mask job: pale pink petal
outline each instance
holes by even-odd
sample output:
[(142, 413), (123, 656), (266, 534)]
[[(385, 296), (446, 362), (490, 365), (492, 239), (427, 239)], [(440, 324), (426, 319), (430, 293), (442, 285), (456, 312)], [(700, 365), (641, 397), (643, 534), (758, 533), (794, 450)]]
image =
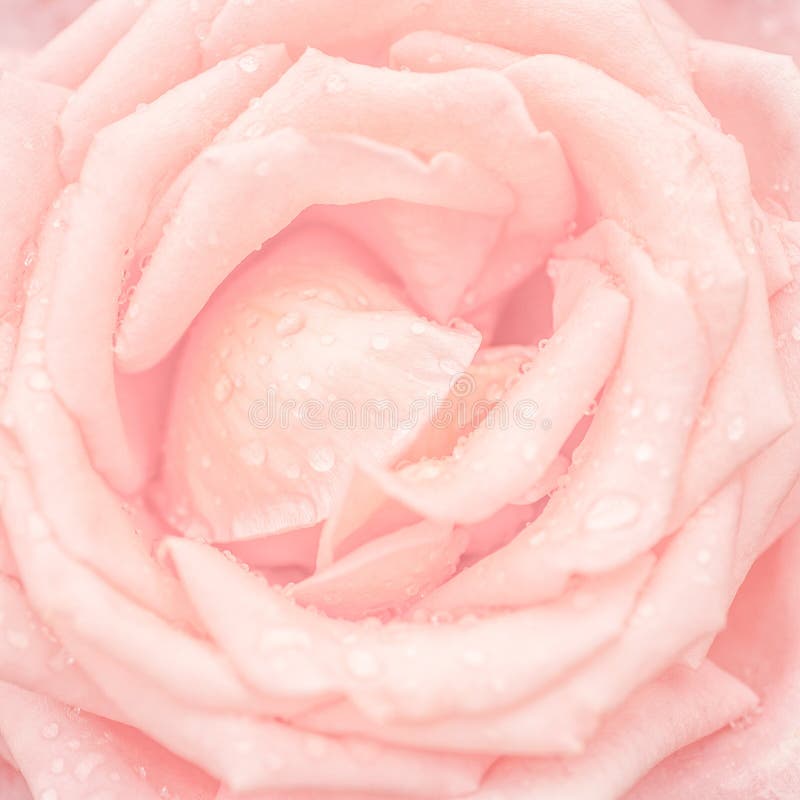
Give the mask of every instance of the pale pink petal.
[(51, 0), (45, 3), (38, 0), (5, 0), (0, 10), (0, 47), (9, 45), (24, 51), (30, 51), (42, 45), (62, 28), (69, 23), (88, 6), (91, 0)]
[(10, 356), (13, 351), (13, 328), (19, 322), (23, 300), (20, 296), (23, 280), (36, 258), (36, 235), (40, 220), (61, 187), (62, 182), (57, 160), (59, 141), (56, 123), (68, 93), (52, 85), (19, 78), (4, 71), (0, 76), (0, 161), (3, 165), (3, 179), (0, 188), (0, 311), (5, 322), (13, 324), (11, 329), (12, 343), (1, 355), (0, 366), (4, 376), (10, 365)]
[(708, 735), (755, 708), (758, 699), (745, 685), (707, 661), (696, 671), (678, 667), (637, 692), (602, 727), (583, 755), (559, 760), (504, 760), (490, 770), (475, 800), (489, 800), (501, 796), (506, 800), (526, 800), (540, 797), (549, 800), (616, 800), (662, 759), (684, 746)]
[(86, 9), (80, 16), (48, 42), (27, 61), (20, 70), (23, 75), (39, 80), (55, 83), (70, 88), (77, 88), (103, 59), (109, 51), (131, 27), (144, 11), (146, 3), (140, 0), (78, 0)]
[(302, 790), (306, 788), (335, 792), (340, 789), (349, 797), (363, 790), (438, 799), (465, 795), (475, 790), (491, 760), (485, 757), (430, 753), (391, 747), (359, 738), (347, 737), (324, 738), (266, 718), (243, 714), (212, 713), (181, 704), (174, 697), (142, 679), (140, 674), (125, 669), (102, 655), (76, 648), (79, 657), (91, 653), (94, 678), (125, 712), (132, 723), (178, 754), (202, 765), (207, 772), (223, 780), (232, 790), (247, 793), (261, 789)]
[(800, 20), (794, 0), (770, 0), (766, 2), (754, 2), (745, 0), (670, 0), (672, 5), (702, 34), (711, 38), (744, 44), (770, 51), (793, 54), (796, 58), (800, 58), (800, 49), (798, 45), (800, 30)]
[[(454, 154), (443, 153), (424, 163), (405, 151), (352, 136), (332, 134), (309, 137), (287, 128), (263, 138), (211, 148), (198, 161), (193, 178), (182, 197), (177, 218), (158, 246), (131, 302), (118, 339), (118, 359), (126, 369), (142, 369), (160, 359), (175, 343), (216, 287), (239, 263), (287, 225), (305, 208), (314, 204), (349, 204), (396, 196), (407, 201), (465, 208), (490, 214), (507, 212), (512, 197), (484, 169), (472, 167)], [(292, 185), (292, 191), (276, 194), (275, 185)], [(214, 230), (226, 230), (225, 237), (214, 237)]]
[[(581, 282), (594, 263), (606, 263), (611, 271), (624, 280), (632, 302), (632, 314), (621, 359), (612, 381), (604, 392), (586, 438), (572, 454), (572, 468), (562, 489), (554, 495), (542, 514), (507, 545), (460, 573), (424, 601), (431, 608), (462, 607), (466, 597), (475, 607), (521, 605), (560, 592), (572, 571), (598, 571), (618, 565), (653, 546), (668, 530), (671, 502), (677, 488), (693, 416), (697, 413), (709, 370), (703, 336), (685, 291), (657, 273), (649, 256), (615, 225), (606, 222), (558, 252), (567, 259), (559, 270), (564, 288), (556, 312), (563, 313), (561, 305)], [(661, 366), (655, 374), (651, 368), (654, 362)], [(591, 334), (591, 325), (579, 329)], [(542, 356), (556, 345), (549, 343)], [(624, 430), (624, 446), (619, 440)]]
[(61, 800), (83, 800), (88, 797), (126, 797), (151, 800), (184, 793), (196, 800), (211, 800), (216, 790), (215, 782), (193, 767), (181, 762), (128, 727), (116, 724), (2, 683), (0, 689), (0, 731), (35, 798), (57, 798)]
[[(264, 91), (288, 64), (283, 48), (265, 46), (240, 56), (252, 60), (253, 69), (242, 70), (237, 59), (224, 62), (169, 91), (147, 107), (102, 130), (94, 139), (77, 182), (62, 199), (54, 222), (66, 232), (61, 240), (43, 239), (38, 274), (53, 270), (51, 307), (43, 327), (47, 337), (46, 353), (47, 369), (63, 402), (80, 423), (96, 465), (118, 486), (129, 491), (140, 487), (153, 443), (146, 441), (130, 442), (119, 409), (111, 346), (120, 308), (120, 289), (125, 290), (125, 273), (136, 273), (139, 261), (148, 254), (134, 252), (135, 237), (165, 182), (169, 182), (206, 144), (245, 107), (251, 97)], [(95, 389), (90, 394), (84, 390), (88, 381)], [(73, 310), (80, 305), (84, 312), (77, 316)]]
[[(457, 455), (410, 465), (395, 471), (376, 470), (371, 474), (386, 492), (429, 518), (466, 523), (479, 522), (522, 495), (541, 479), (557, 455), (564, 442), (602, 387), (617, 360), (624, 336), (628, 305), (623, 295), (611, 287), (602, 285), (588, 288), (577, 304), (574, 312), (556, 332), (548, 345), (461, 446)], [(559, 370), (570, 374), (571, 384), (567, 389)]]
[(85, 708), (95, 713), (113, 717), (119, 714), (91, 682), (72, 656), (39, 620), (18, 583), (3, 577), (0, 581), (0, 606), (3, 610), (5, 633), (0, 642), (0, 680), (51, 696), (63, 702)]
[(796, 566), (800, 553), (800, 532), (796, 528), (762, 558), (752, 571), (733, 606), (727, 629), (719, 638), (712, 652), (715, 661), (736, 676), (745, 681), (759, 694), (761, 703), (749, 720), (683, 750), (657, 767), (631, 794), (631, 800), (667, 800), (678, 796), (707, 798), (711, 800), (750, 800), (757, 797), (793, 798), (799, 787), (797, 726), (799, 661), (797, 643), (799, 598)]
[[(362, 713), (374, 719), (425, 720), (452, 713), (475, 714), (508, 705), (531, 694), (617, 634), (629, 611), (634, 597), (650, 568), (647, 561), (635, 563), (623, 572), (595, 579), (596, 603), (585, 610), (577, 609), (570, 595), (551, 605), (478, 620), (471, 624), (436, 626), (397, 622), (378, 627), (327, 618), (297, 606), (251, 574), (247, 575), (208, 546), (173, 538), (167, 543), (180, 575), (207, 628), (228, 653), (247, 679), (267, 693), (301, 696), (324, 691), (346, 694)], [(470, 670), (462, 666), (475, 653), (486, 669)], [(505, 657), (510, 642), (530, 644), (529, 648), (515, 647), (515, 658)], [(209, 584), (220, 587), (219, 594), (212, 597), (205, 589)], [(541, 648), (538, 643), (558, 640), (558, 648)], [(502, 691), (495, 690), (492, 678), (502, 682)]]
[(166, 511), (181, 529), (204, 528), (204, 535), (215, 542), (249, 538), (315, 525), (329, 516), (349, 483), (348, 463), (368, 457), (382, 463), (397, 457), (446, 396), (453, 376), (465, 368), (479, 346), (479, 336), (470, 328), (446, 328), (421, 319), (401, 305), (393, 288), (368, 276), (376, 271), (370, 255), (334, 232), (306, 228), (269, 250), (217, 294), (189, 336), (175, 384), (171, 419), (165, 444), (164, 485)]
[[(380, 58), (380, 49), (405, 34), (417, 30), (435, 30), (529, 54), (553, 51), (592, 63), (644, 94), (655, 94), (674, 104), (702, 110), (687, 81), (670, 57), (639, 0), (537, 0), (523, 4), (516, 0), (501, 0), (488, 4), (481, 0), (470, 0), (453, 5), (452, 0), (390, 0), (366, 8), (356, 0), (316, 0), (287, 4), (281, 0), (268, 0), (250, 5), (228, 0), (219, 14), (204, 45), (215, 60), (228, 54), (231, 45), (278, 39), (299, 52), (308, 45), (339, 55), (366, 50)], [(353, 20), (350, 25), (341, 25), (343, 19)]]
[(507, 49), (432, 30), (413, 32), (392, 44), (390, 51), (390, 62), (393, 68), (400, 69), (404, 67), (421, 72), (437, 72), (469, 67), (478, 63), (488, 69), (501, 70), (525, 58), (524, 54)]
[(753, 177), (755, 195), (768, 211), (782, 209), (794, 218), (800, 218), (800, 131), (797, 124), (797, 116), (800, 110), (800, 75), (797, 64), (790, 58), (717, 42), (695, 41), (692, 46), (695, 85), (699, 94), (713, 114), (720, 119), (724, 130), (734, 135), (745, 147)]
[[(223, 0), (152, 0), (133, 24), (122, 36), (78, 88), (61, 117), (60, 127), (64, 138), (61, 159), (62, 170), (68, 178), (74, 179), (78, 175), (81, 164), (95, 134), (104, 127), (135, 111), (138, 104), (153, 101), (174, 86), (194, 76), (200, 70), (202, 38)], [(158, 69), (145, 68), (147, 63), (159, 65)]]
[(391, 610), (395, 611), (403, 608), (441, 583), (452, 575), (468, 541), (466, 536), (453, 536), (452, 526), (425, 521), (381, 537), (360, 547), (334, 564), (293, 586), (287, 594), (303, 605), (311, 605), (333, 616), (351, 619), (356, 619)]
[[(584, 190), (591, 212), (620, 221), (628, 231), (643, 238), (660, 272), (674, 276), (689, 288), (708, 335), (715, 365), (721, 361), (738, 331), (746, 286), (745, 273), (721, 213), (714, 179), (689, 133), (673, 122), (667, 113), (591, 66), (557, 56), (539, 56), (511, 66), (505, 72), (521, 90), (535, 124), (556, 134)], [(610, 105), (616, 109), (612, 116), (605, 112)]]

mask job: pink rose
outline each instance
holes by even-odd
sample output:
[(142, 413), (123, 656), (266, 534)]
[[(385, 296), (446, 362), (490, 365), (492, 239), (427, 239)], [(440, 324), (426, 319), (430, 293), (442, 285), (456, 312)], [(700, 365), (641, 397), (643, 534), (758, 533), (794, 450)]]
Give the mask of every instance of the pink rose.
[[(800, 75), (792, 58), (699, 37), (664, 0), (98, 0), (39, 51), (26, 50), (88, 3), (10, 5), (0, 64), (0, 257), (3, 525), (0, 541), (0, 790), (12, 800), (376, 800), (380, 799), (569, 800), (800, 798), (800, 589)], [(769, 47), (795, 24), (785, 16), (747, 34)], [(702, 29), (718, 20), (682, 2)], [(740, 13), (719, 36), (738, 41)]]

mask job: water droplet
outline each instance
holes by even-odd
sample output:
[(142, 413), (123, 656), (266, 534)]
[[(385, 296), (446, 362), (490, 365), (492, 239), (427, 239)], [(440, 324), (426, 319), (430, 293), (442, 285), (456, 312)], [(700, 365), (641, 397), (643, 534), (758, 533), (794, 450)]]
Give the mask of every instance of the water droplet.
[(663, 401), (657, 404), (654, 410), (654, 416), (657, 422), (662, 423), (668, 421), (671, 415), (671, 410), (669, 404)]
[(322, 445), (311, 449), (309, 453), (308, 458), (309, 463), (314, 470), (322, 473), (330, 471), (334, 466), (336, 458), (333, 450), (330, 446)]
[(411, 323), (410, 329), (412, 334), (416, 335), (420, 335), (424, 334), (427, 328), (426, 324), (420, 320), (416, 320)]
[(707, 549), (702, 549), (698, 551), (696, 558), (699, 565), (707, 565), (711, 563), (712, 557), (712, 553)]
[(632, 418), (637, 419), (641, 417), (644, 409), (644, 401), (640, 398), (636, 398), (632, 402), (630, 410), (630, 414)]
[(309, 649), (313, 643), (311, 638), (308, 633), (300, 629), (288, 628), (270, 628), (265, 631), (261, 638), (261, 646), (263, 650), (268, 651), (278, 648), (283, 649), (287, 648), (294, 649)]
[(483, 651), (475, 649), (471, 649), (464, 651), (462, 657), (465, 664), (476, 667), (486, 663), (486, 655)]
[(328, 76), (325, 82), (325, 88), (328, 93), (333, 94), (337, 94), (342, 92), (347, 88), (347, 83), (343, 76), (338, 73), (333, 73)]
[(140, 306), (134, 300), (129, 305), (127, 311), (127, 316), (131, 319), (136, 319), (140, 314)]
[(296, 464), (290, 464), (286, 469), (286, 475), (288, 479), (294, 480), (300, 477), (301, 473), (300, 467)]
[(56, 722), (52, 722), (46, 724), (42, 729), (42, 734), (43, 738), (50, 740), (57, 738), (59, 731), (59, 726)]
[(741, 416), (736, 416), (729, 424), (727, 428), (727, 437), (732, 442), (737, 442), (741, 440), (745, 433), (745, 419)]
[(800, 342), (800, 321), (792, 327), (791, 332), (791, 336), (794, 341)]
[(653, 445), (648, 442), (643, 442), (636, 447), (634, 455), (636, 461), (640, 463), (646, 463), (652, 460), (655, 452)]
[(78, 762), (74, 770), (74, 774), (81, 782), (85, 782), (96, 768), (105, 760), (104, 756), (98, 753), (90, 753)]
[(238, 65), (241, 70), (246, 73), (253, 73), (257, 71), (260, 65), (258, 58), (252, 54), (246, 54), (239, 58), (237, 62)]
[(263, 465), (266, 460), (266, 448), (260, 441), (254, 440), (243, 445), (239, 449), (239, 455), (243, 462), (248, 465), (257, 467)]
[(49, 527), (44, 517), (40, 514), (36, 512), (31, 512), (28, 518), (28, 531), (31, 539), (35, 541), (40, 541), (47, 538), (49, 534)]
[(30, 641), (28, 635), (23, 632), (11, 629), (6, 632), (6, 639), (9, 645), (14, 648), (20, 650), (26, 649), (29, 645)]
[(368, 678), (375, 677), (379, 671), (379, 665), (375, 656), (369, 651), (362, 649), (354, 649), (349, 652), (347, 656), (347, 667), (354, 676), (358, 678)]
[(757, 251), (755, 241), (750, 237), (746, 237), (744, 244), (745, 251), (750, 255), (755, 255)]
[(51, 773), (56, 774), (61, 774), (64, 769), (65, 763), (63, 758), (55, 758), (51, 763), (50, 769)]
[(454, 360), (445, 358), (439, 361), (439, 368), (445, 373), (449, 375), (454, 375), (461, 371), (460, 365)]
[(592, 531), (604, 531), (629, 525), (637, 519), (640, 510), (639, 503), (629, 496), (622, 494), (612, 494), (600, 499), (593, 504), (587, 513), (584, 522), (585, 527)]
[(374, 350), (379, 351), (385, 350), (389, 347), (390, 341), (388, 337), (382, 334), (378, 334), (373, 336), (371, 342), (371, 346)]
[(303, 315), (298, 312), (293, 311), (285, 314), (280, 318), (276, 324), (276, 332), (278, 336), (283, 337), (295, 334), (302, 330), (305, 325), (305, 319)]
[(43, 791), (39, 796), (39, 800), (58, 800), (58, 794), (56, 790), (52, 788), (48, 788)]
[(213, 392), (215, 400), (221, 403), (226, 401), (232, 393), (233, 385), (230, 379), (227, 375), (224, 375), (219, 378), (214, 386)]
[(308, 374), (302, 374), (296, 379), (296, 384), (300, 389), (305, 390), (309, 389), (312, 383), (311, 378)]
[(28, 377), (27, 383), (30, 388), (36, 391), (45, 391), (52, 388), (52, 382), (48, 374), (42, 370), (37, 370)]

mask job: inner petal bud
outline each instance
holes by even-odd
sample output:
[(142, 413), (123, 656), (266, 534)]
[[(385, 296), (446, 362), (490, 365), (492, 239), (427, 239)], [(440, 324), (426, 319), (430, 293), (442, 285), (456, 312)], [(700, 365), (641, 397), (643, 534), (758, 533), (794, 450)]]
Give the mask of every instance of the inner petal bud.
[(468, 326), (444, 327), (419, 317), (402, 302), (398, 290), (382, 281), (370, 255), (337, 233), (307, 228), (246, 265), (213, 297), (190, 331), (180, 359), (173, 394), (159, 495), (168, 519), (183, 532), (216, 541), (247, 539), (315, 525), (328, 517), (345, 491), (349, 463), (362, 458), (389, 463), (401, 454), (447, 396), (451, 381), (467, 367), (480, 344), (480, 336)]

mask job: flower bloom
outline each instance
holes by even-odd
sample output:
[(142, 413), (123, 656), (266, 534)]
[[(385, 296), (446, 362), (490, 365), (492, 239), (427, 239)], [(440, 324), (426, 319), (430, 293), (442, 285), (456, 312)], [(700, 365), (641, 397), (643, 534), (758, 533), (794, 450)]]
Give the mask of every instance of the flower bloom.
[[(0, 750), (8, 796), (41, 800), (172, 800), (604, 799), (797, 796), (800, 509), (800, 76), (792, 58), (699, 37), (664, 0), (97, 0), (76, 21), (35, 53), (0, 54), (0, 261), (1, 339)], [(748, 766), (731, 770), (731, 751)]]

